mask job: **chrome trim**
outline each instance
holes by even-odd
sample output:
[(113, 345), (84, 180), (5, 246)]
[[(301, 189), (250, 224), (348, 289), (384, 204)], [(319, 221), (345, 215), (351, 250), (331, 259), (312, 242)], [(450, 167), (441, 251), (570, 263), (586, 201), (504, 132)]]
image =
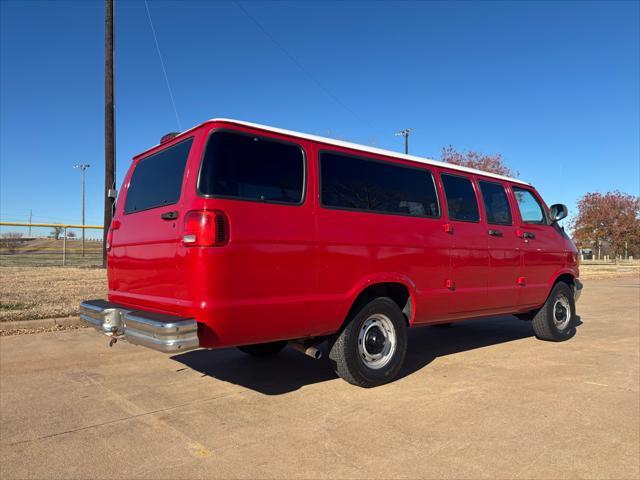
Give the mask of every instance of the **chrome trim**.
[(195, 319), (138, 310), (133, 310), (129, 308), (102, 300), (90, 300), (80, 303), (80, 318), (88, 324), (107, 336), (125, 340), (129, 343), (144, 346), (156, 350), (168, 353), (190, 350), (199, 347), (199, 340), (197, 332), (197, 323)]

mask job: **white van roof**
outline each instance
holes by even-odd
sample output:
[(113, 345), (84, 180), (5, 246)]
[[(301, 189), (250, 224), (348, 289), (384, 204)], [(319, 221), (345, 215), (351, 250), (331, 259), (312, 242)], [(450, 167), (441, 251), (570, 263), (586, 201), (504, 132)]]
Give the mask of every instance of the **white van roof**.
[[(435, 160), (396, 152), (379, 148), (329, 138), (275, 127), (238, 120), (225, 118), (213, 118), (198, 126), (181, 133), (180, 136), (204, 124), (214, 122), (224, 122), (290, 136), (350, 149), (421, 163), (464, 172), (526, 185), (531, 185), (523, 180), (475, 169)], [(147, 152), (144, 152), (138, 156), (142, 155)]]

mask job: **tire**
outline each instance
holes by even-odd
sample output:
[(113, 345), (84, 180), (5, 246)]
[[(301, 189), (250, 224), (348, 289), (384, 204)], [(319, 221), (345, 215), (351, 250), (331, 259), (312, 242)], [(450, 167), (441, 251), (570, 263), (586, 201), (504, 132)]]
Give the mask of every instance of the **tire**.
[(242, 346), (236, 347), (241, 351), (249, 355), (257, 357), (265, 357), (275, 355), (281, 351), (287, 344), (287, 341), (278, 341), (274, 342), (258, 344)]
[(533, 317), (532, 322), (535, 335), (538, 339), (550, 341), (564, 341), (569, 339), (575, 335), (577, 320), (573, 290), (570, 286), (563, 282), (559, 282), (554, 285), (545, 303)]
[(346, 381), (357, 386), (368, 388), (388, 383), (396, 378), (404, 362), (407, 348), (407, 329), (405, 319), (398, 305), (388, 297), (379, 297), (369, 301), (350, 315), (343, 329), (329, 339), (329, 359), (338, 375)]

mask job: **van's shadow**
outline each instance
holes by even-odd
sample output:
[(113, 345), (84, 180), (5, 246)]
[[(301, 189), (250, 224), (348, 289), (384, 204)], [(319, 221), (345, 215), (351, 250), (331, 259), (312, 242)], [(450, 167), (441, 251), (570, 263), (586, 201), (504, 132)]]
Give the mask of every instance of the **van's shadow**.
[[(324, 354), (322, 360), (314, 360), (289, 348), (274, 357), (264, 358), (253, 358), (235, 349), (211, 350), (196, 350), (173, 356), (170, 358), (206, 375), (251, 389), (267, 395), (278, 395), (296, 390), (305, 385), (331, 380), (337, 377), (326, 359), (326, 341), (322, 346)], [(530, 322), (521, 321), (511, 316), (479, 320), (474, 320), (457, 323), (449, 327), (429, 327), (410, 329), (408, 352), (400, 377), (409, 375), (426, 366), (438, 357), (534, 336)]]

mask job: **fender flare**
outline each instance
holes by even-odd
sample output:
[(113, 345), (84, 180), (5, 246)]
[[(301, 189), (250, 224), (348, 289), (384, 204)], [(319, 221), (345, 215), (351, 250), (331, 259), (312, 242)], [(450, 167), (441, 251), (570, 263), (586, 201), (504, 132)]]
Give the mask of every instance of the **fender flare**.
[(576, 270), (569, 267), (562, 267), (555, 272), (551, 277), (550, 281), (548, 283), (549, 291), (557, 281), (560, 276), (569, 274), (574, 279), (578, 278)]
[(378, 272), (366, 276), (360, 279), (349, 292), (349, 304), (347, 309), (343, 313), (343, 318), (345, 318), (354, 304), (359, 295), (368, 288), (377, 284), (388, 283), (397, 283), (403, 285), (407, 290), (409, 294), (409, 300), (411, 307), (411, 314), (408, 320), (409, 327), (413, 325), (416, 314), (416, 285), (408, 276), (395, 272)]

